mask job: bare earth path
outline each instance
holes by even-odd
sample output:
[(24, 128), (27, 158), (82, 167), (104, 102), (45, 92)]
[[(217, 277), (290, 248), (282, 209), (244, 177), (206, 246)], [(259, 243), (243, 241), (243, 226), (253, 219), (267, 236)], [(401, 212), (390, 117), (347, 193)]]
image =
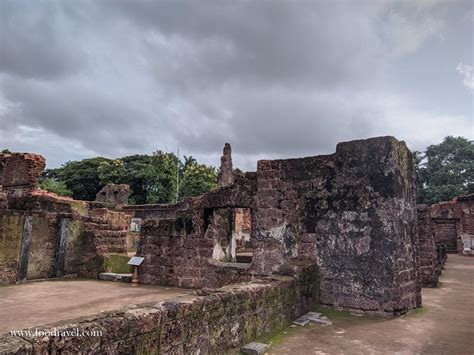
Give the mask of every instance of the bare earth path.
[(399, 318), (390, 320), (384, 320), (364, 317), (348, 316), (333, 319), (334, 324), (330, 326), (308, 325), (304, 327), (292, 328), (281, 343), (270, 348), (269, 354), (370, 354), (474, 354), (474, 258), (455, 255), (449, 255), (446, 267), (440, 280), (442, 284), (441, 288), (431, 289), (423, 289), (423, 310), (419, 310)]
[(19, 330), (24, 328), (40, 326), (57, 322), (95, 314), (104, 311), (118, 309), (126, 305), (161, 301), (188, 294), (192, 291), (183, 289), (157, 286), (146, 286), (132, 287), (128, 284), (120, 282), (113, 282), (93, 280), (71, 280), (67, 281), (53, 281), (31, 282), (19, 285), (0, 287), (0, 334), (13, 330)]

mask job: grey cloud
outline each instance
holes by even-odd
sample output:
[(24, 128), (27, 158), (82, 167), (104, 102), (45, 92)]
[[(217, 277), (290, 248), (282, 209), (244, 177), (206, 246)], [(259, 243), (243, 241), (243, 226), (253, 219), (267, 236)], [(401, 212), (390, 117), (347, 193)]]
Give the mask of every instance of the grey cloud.
[(12, 74), (27, 78), (55, 78), (73, 73), (80, 70), (85, 64), (86, 58), (79, 44), (75, 42), (73, 33), (69, 32), (68, 23), (64, 20), (65, 15), (59, 5), (49, 2), (11, 1), (4, 0), (0, 1), (0, 71), (5, 73)]
[[(444, 123), (451, 116), (460, 117), (459, 109), (468, 106), (453, 86), (445, 89), (447, 99), (437, 102), (437, 108), (445, 105), (443, 115), (420, 99), (429, 85), (417, 81), (416, 74), (421, 69), (436, 76), (436, 62), (430, 66), (425, 62), (442, 61), (446, 54), (439, 36), (445, 30), (461, 31), (451, 25), (466, 11), (466, 4), (459, 1), (448, 7), (442, 2), (411, 3), (394, 1), (227, 1), (93, 1), (65, 2), (60, 1), (16, 2), (0, 1), (6, 21), (1, 21), (2, 41), (0, 48), (1, 96), (13, 105), (14, 109), (0, 109), (1, 135), (21, 132), (20, 126), (44, 130), (43, 136), (56, 141), (43, 143), (51, 147), (74, 141), (74, 157), (80, 156), (80, 150), (113, 157), (158, 149), (176, 150), (178, 138), (183, 152), (215, 165), (225, 140), (233, 143), (236, 159), (242, 168), (253, 168), (255, 159), (266, 157), (295, 156), (334, 152), (336, 141), (365, 137), (376, 134), (396, 134), (402, 139), (409, 137), (414, 142), (432, 142), (440, 137), (440, 130), (428, 129), (419, 140), (413, 133), (409, 121)], [(465, 111), (446, 134), (465, 128), (466, 119), (473, 112)], [(464, 58), (454, 58), (450, 52), (450, 61), (470, 63)], [(453, 81), (463, 90), (451, 66)], [(451, 107), (449, 97), (456, 96), (456, 107)], [(461, 43), (473, 38), (464, 35), (459, 37)], [(418, 54), (423, 60), (412, 60)], [(32, 139), (28, 149), (36, 144)]]

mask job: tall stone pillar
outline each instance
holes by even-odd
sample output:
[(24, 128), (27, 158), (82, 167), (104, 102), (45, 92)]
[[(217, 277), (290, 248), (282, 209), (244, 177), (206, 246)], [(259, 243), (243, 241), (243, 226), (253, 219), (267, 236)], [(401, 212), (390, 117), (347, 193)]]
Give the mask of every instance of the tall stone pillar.
[(221, 158), (221, 163), (220, 170), (218, 178), (218, 187), (228, 186), (233, 184), (235, 179), (233, 169), (231, 145), (228, 143), (226, 143), (223, 150), (223, 154)]

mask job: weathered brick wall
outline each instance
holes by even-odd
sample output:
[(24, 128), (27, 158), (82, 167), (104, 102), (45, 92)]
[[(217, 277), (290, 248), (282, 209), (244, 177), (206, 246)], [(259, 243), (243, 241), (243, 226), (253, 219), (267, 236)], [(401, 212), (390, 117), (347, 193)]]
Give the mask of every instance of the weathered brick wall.
[[(382, 314), (399, 314), (420, 305), (421, 298), (417, 259), (416, 214), (414, 183), (414, 169), (411, 154), (404, 144), (390, 136), (338, 144), (336, 154), (298, 159), (259, 161), (256, 175), (237, 176), (234, 185), (222, 187), (174, 210), (173, 218), (159, 222), (146, 222), (138, 254), (146, 257), (139, 276), (143, 282), (192, 287), (213, 286), (235, 281), (244, 275), (297, 274), (301, 268), (316, 264), (321, 268), (321, 299), (324, 304), (343, 309), (360, 310)], [(215, 248), (220, 234), (227, 235), (226, 228), (220, 229), (205, 222), (218, 208), (249, 208), (251, 212), (253, 259), (251, 267), (241, 271), (239, 276), (213, 261), (211, 252)], [(189, 231), (182, 227), (178, 232), (177, 224), (188, 225), (180, 219), (183, 213), (188, 213)], [(231, 277), (220, 278), (220, 270), (226, 271)]]
[(222, 288), (206, 296), (187, 296), (171, 301), (166, 301), (150, 305), (133, 305), (114, 312), (107, 312), (63, 325), (55, 324), (56, 331), (76, 330), (83, 331), (99, 330), (103, 332), (103, 337), (78, 337), (56, 336), (15, 338), (8, 335), (0, 336), (0, 353), (38, 354), (42, 353), (121, 354), (222, 354), (256, 338), (283, 327), (312, 308), (317, 302), (317, 286), (316, 271), (312, 271), (303, 275), (299, 280), (288, 277), (229, 286)]
[(18, 279), (19, 261), (21, 249), (21, 239), (23, 231), (24, 215), (17, 212), (9, 212), (2, 210), (0, 212), (0, 285), (15, 283)]
[(317, 262), (321, 275), (321, 303), (341, 309), (360, 310), (382, 314), (396, 314), (405, 312), (421, 304), (420, 284), (418, 280), (414, 171), (411, 154), (404, 144), (391, 137), (382, 137), (338, 144), (335, 155), (291, 160), (261, 161), (258, 165), (257, 175), (258, 187), (255, 217), (256, 228), (255, 232), (256, 248), (254, 265), (258, 270), (265, 273), (295, 269), (302, 264)]
[(445, 248), (448, 253), (460, 253), (466, 255), (474, 255), (474, 193), (457, 197), (450, 201), (442, 202), (430, 206), (431, 219), (437, 245)]
[(45, 165), (45, 159), (40, 155), (25, 153), (14, 153), (10, 154), (0, 154), (0, 183), (3, 187), (4, 192), (8, 195), (19, 196), (27, 195), (37, 188), (37, 183), (39, 178), (43, 172)]
[(175, 220), (148, 220), (142, 225), (141, 238), (137, 254), (146, 257), (139, 270), (140, 283), (166, 285), (190, 288), (219, 287), (231, 283), (250, 280), (251, 276), (246, 270), (229, 263), (221, 263), (212, 260), (214, 244), (213, 236), (208, 233), (201, 235), (198, 226), (203, 225), (204, 221), (194, 224), (190, 218), (181, 217)]
[(419, 262), (420, 276), (422, 287), (436, 287), (438, 283), (439, 278), (443, 264), (442, 258), (438, 255), (436, 243), (430, 215), (430, 207), (426, 205), (417, 205), (417, 212), (418, 226), (417, 231), (419, 243)]
[(80, 277), (98, 277), (99, 273), (104, 271), (104, 265), (105, 259), (108, 254), (127, 254), (127, 236), (130, 217), (121, 212), (114, 212), (104, 208), (100, 209), (94, 209), (90, 210), (88, 216), (82, 217), (83, 226), (82, 241), (82, 249), (80, 255), (80, 260), (77, 271)]
[[(7, 284), (19, 281), (20, 256), (23, 249), (27, 246), (25, 266), (25, 275), (28, 280), (54, 277), (66, 274), (76, 274), (87, 277), (97, 277), (99, 273), (103, 271), (105, 258), (109, 254), (114, 253), (127, 254), (126, 239), (129, 223), (129, 216), (122, 212), (115, 212), (103, 208), (97, 209), (84, 202), (58, 198), (49, 194), (37, 194), (34, 190), (29, 196), (9, 197), (10, 209), (0, 209), (0, 284)], [(60, 259), (60, 222), (65, 219), (68, 221), (66, 235), (64, 257)], [(30, 242), (22, 246), (25, 215), (31, 217), (31, 237)]]

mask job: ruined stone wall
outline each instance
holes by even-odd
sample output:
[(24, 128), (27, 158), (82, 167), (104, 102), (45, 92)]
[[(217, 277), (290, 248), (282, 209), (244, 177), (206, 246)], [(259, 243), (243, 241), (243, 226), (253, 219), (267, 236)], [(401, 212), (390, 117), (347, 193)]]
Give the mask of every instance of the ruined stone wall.
[(430, 213), (432, 225), (435, 235), (435, 240), (437, 245), (446, 249), (447, 253), (458, 253), (466, 255), (474, 255), (474, 194), (469, 194), (454, 198), (453, 200), (439, 203), (430, 206)]
[(231, 208), (252, 208), (254, 200), (256, 179), (254, 173), (236, 177), (234, 184), (217, 189), (200, 197), (186, 200), (173, 207), (173, 218), (152, 218), (143, 222), (137, 254), (146, 258), (139, 270), (140, 282), (148, 284), (157, 284), (191, 288), (212, 287), (218, 287), (231, 283), (250, 280), (252, 276), (248, 264), (243, 265), (218, 258), (214, 258), (217, 243), (224, 249), (228, 246), (222, 242), (228, 234), (227, 227), (215, 221), (223, 219), (217, 218), (220, 213)]
[[(30, 354), (49, 353), (73, 353), (102, 354), (106, 353), (135, 354), (220, 354), (238, 350), (239, 346), (273, 331), (281, 329), (298, 317), (314, 307), (318, 299), (316, 273), (312, 271), (305, 274), (298, 280), (288, 277), (282, 277), (250, 283), (228, 286), (201, 296), (187, 296), (174, 300), (165, 301), (150, 305), (132, 305), (114, 312), (107, 312), (65, 324), (55, 324), (54, 328), (59, 332), (78, 328), (80, 332), (98, 330), (103, 332), (103, 337), (33, 336), (13, 337), (9, 335), (0, 336), (0, 353)], [(46, 331), (54, 326), (41, 328)]]
[[(321, 300), (323, 304), (341, 309), (358, 310), (386, 315), (403, 313), (421, 304), (420, 282), (418, 275), (418, 240), (416, 236), (416, 213), (413, 164), (411, 154), (404, 143), (389, 136), (338, 144), (336, 154), (298, 159), (259, 161), (256, 174), (236, 175), (234, 184), (222, 187), (176, 210), (170, 220), (148, 224), (143, 232), (139, 254), (146, 258), (139, 277), (146, 283), (160, 283), (190, 287), (210, 287), (234, 281), (244, 275), (297, 274), (303, 268), (317, 265), (321, 270)], [(221, 264), (216, 262), (216, 241), (225, 256), (227, 228), (221, 223), (226, 218), (216, 218), (217, 209), (246, 208), (250, 210), (252, 230), (250, 240), (253, 250), (253, 259), (250, 268), (241, 270), (239, 277)], [(187, 213), (190, 228), (188, 233), (184, 227), (178, 231), (177, 224), (188, 225), (179, 219)], [(229, 273), (231, 277), (219, 278), (221, 272)]]
[(459, 204), (462, 212), (462, 217), (460, 235), (459, 239), (460, 243), (458, 251), (465, 255), (474, 255), (474, 193), (469, 195), (461, 196), (457, 198)]
[(45, 159), (40, 155), (25, 153), (13, 153), (11, 154), (0, 154), (0, 183), (3, 187), (3, 191), (9, 196), (14, 196), (18, 197), (30, 194), (33, 191), (37, 188), (38, 179), (43, 172), (45, 165)]
[(68, 274), (96, 277), (104, 268), (104, 264), (108, 254), (115, 253), (126, 254), (126, 237), (130, 218), (123, 212), (114, 212), (83, 201), (75, 201), (37, 188), (37, 181), (44, 167), (44, 158), (38, 155), (14, 153), (0, 156), (0, 178), (3, 193), (0, 209), (0, 284), (10, 284), (18, 281), (56, 277)]
[(0, 285), (14, 283), (18, 280), (19, 262), (24, 221), (24, 215), (20, 213), (2, 213), (0, 210)]
[(120, 204), (127, 204), (131, 192), (130, 190), (130, 186), (126, 184), (115, 184), (109, 183), (104, 186), (96, 195), (96, 201), (101, 202), (113, 204), (115, 205)]
[(218, 186), (229, 186), (233, 184), (235, 179), (233, 168), (232, 157), (231, 152), (232, 152), (230, 144), (226, 143), (223, 150), (223, 154), (221, 158), (221, 163), (220, 170), (218, 176)]
[(419, 243), (419, 260), (420, 278), (422, 287), (437, 287), (439, 278), (442, 269), (444, 260), (437, 250), (437, 246), (435, 241), (435, 237), (430, 216), (430, 207), (426, 205), (417, 205), (417, 212), (418, 226), (417, 231)]
[(391, 137), (383, 137), (338, 144), (335, 155), (291, 160), (259, 161), (257, 173), (257, 194), (254, 237), (256, 244), (254, 267), (260, 272), (267, 273), (293, 270), (302, 264), (317, 263), (321, 274), (321, 303), (340, 309), (360, 310), (381, 314), (396, 314), (405, 312), (421, 304), (420, 284), (418, 278), (414, 171), (411, 154), (404, 144)]

